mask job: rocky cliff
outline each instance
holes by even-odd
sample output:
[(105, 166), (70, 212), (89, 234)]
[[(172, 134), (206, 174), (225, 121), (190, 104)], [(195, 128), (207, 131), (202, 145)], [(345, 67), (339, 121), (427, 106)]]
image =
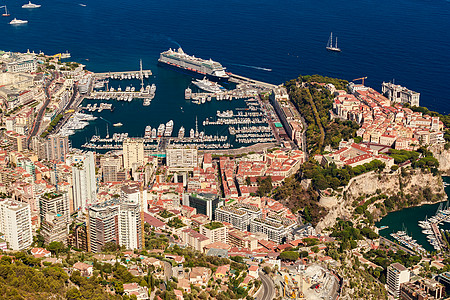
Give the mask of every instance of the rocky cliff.
[(335, 201), (332, 205), (330, 199), (319, 202), (329, 209), (327, 216), (318, 224), (316, 228), (319, 232), (325, 228), (334, 225), (337, 217), (344, 218), (350, 218), (354, 209), (352, 205), (353, 201), (364, 195), (375, 195), (378, 190), (389, 196), (396, 194), (402, 189), (405, 194), (416, 194), (428, 186), (434, 194), (440, 194), (443, 196), (442, 200), (446, 199), (442, 178), (439, 176), (434, 176), (430, 173), (425, 173), (417, 169), (410, 169), (407, 176), (401, 176), (400, 170), (391, 174), (385, 173), (380, 174), (373, 172), (366, 173), (351, 179), (348, 185), (335, 197)]
[(444, 149), (444, 145), (434, 145), (429, 148), (432, 152), (434, 157), (439, 161), (439, 170), (444, 174), (450, 176), (450, 150), (446, 150)]

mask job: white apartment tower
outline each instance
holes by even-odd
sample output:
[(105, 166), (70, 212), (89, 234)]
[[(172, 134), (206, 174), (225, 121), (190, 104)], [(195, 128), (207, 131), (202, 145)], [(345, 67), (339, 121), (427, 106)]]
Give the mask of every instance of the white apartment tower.
[[(118, 226), (119, 240), (119, 244), (126, 247), (128, 249), (143, 249), (143, 220), (141, 214), (141, 209), (144, 199), (144, 192), (140, 191), (138, 184), (133, 186), (124, 186), (121, 190), (121, 197)], [(146, 196), (145, 201), (146, 203)]]
[(9, 245), (9, 248), (13, 250), (22, 250), (30, 246), (31, 246), (33, 240), (31, 224), (31, 219), (30, 206), (26, 203), (16, 201), (9, 199), (0, 199), (0, 231), (5, 234), (5, 238)]
[(387, 267), (387, 280), (388, 292), (392, 294), (395, 298), (398, 298), (400, 294), (400, 285), (403, 283), (409, 282), (410, 278), (410, 273), (408, 269), (399, 263), (394, 263)]
[(144, 164), (144, 143), (143, 139), (133, 139), (129, 138), (124, 140), (123, 145), (123, 161), (125, 170), (128, 171), (134, 167), (139, 166)]
[(75, 211), (79, 209), (85, 209), (87, 205), (91, 204), (96, 202), (96, 185), (95, 164), (93, 152), (88, 152), (78, 155), (74, 155), (70, 157), (71, 161), (72, 169), (73, 193), (73, 210)]

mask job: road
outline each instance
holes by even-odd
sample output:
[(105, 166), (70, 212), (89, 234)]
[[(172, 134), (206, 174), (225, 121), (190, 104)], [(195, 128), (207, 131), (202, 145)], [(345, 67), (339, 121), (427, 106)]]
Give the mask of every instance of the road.
[(275, 287), (273, 282), (271, 278), (263, 273), (259, 272), (259, 276), (262, 282), (263, 289), (262, 290), (259, 294), (257, 298), (257, 300), (271, 300), (274, 298), (275, 294)]
[(44, 113), (49, 103), (50, 103), (51, 97), (49, 93), (49, 87), (51, 84), (55, 79), (55, 73), (52, 73), (52, 76), (50, 80), (46, 83), (44, 88), (45, 96), (45, 101), (38, 113), (29, 136), (28, 137), (28, 145), (30, 144), (31, 140), (32, 137), (36, 135), (39, 131), (41, 121)]

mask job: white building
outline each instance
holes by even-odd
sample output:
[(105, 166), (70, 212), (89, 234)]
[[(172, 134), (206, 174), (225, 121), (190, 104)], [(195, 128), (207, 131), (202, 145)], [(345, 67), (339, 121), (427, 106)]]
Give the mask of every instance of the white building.
[(9, 245), (9, 248), (13, 250), (22, 250), (30, 246), (31, 246), (33, 239), (32, 234), (31, 219), (30, 206), (26, 203), (16, 201), (8, 199), (0, 199), (0, 231), (4, 234), (5, 238)]
[(144, 164), (144, 143), (143, 139), (124, 139), (123, 146), (123, 161), (125, 170), (128, 171), (132, 168), (136, 169), (139, 165), (140, 166)]
[(181, 168), (192, 169), (198, 165), (198, 153), (196, 148), (176, 148), (172, 149), (166, 149), (166, 165), (170, 168), (177, 168), (177, 169)]
[(141, 206), (139, 202), (136, 202), (134, 197), (129, 198), (122, 198), (120, 205), (118, 226), (119, 240), (119, 245), (123, 246), (127, 249), (143, 249), (143, 215), (141, 217)]
[(96, 202), (96, 187), (95, 164), (93, 152), (88, 152), (78, 155), (72, 155), (68, 160), (69, 164), (72, 165), (73, 201), (73, 209), (74, 211), (80, 208), (84, 209), (88, 205)]
[(35, 59), (19, 59), (19, 60), (8, 63), (7, 64), (7, 71), (13, 73), (34, 72), (37, 70), (37, 64)]
[(400, 285), (403, 283), (409, 282), (410, 278), (410, 273), (408, 269), (399, 263), (394, 263), (387, 267), (387, 280), (388, 292), (392, 294), (395, 298), (398, 298), (400, 294)]
[(404, 87), (388, 82), (390, 83), (383, 82), (382, 85), (382, 93), (386, 95), (389, 100), (398, 103), (408, 103), (412, 106), (419, 106), (420, 94), (420, 93), (412, 91)]

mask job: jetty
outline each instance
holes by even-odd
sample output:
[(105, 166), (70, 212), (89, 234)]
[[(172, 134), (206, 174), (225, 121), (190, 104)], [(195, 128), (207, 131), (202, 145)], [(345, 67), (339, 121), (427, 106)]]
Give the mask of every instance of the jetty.
[(239, 75), (231, 73), (228, 73), (230, 77), (230, 81), (235, 83), (239, 83), (252, 84), (267, 88), (272, 89), (278, 86), (273, 84), (272, 84), (256, 80)]
[(135, 78), (139, 79), (141, 78), (141, 74), (145, 77), (147, 78), (152, 75), (152, 71), (150, 70), (139, 70), (135, 71), (124, 71), (114, 72), (94, 73), (93, 76), (99, 78), (103, 78), (120, 79), (118, 80), (126, 79), (130, 79)]

